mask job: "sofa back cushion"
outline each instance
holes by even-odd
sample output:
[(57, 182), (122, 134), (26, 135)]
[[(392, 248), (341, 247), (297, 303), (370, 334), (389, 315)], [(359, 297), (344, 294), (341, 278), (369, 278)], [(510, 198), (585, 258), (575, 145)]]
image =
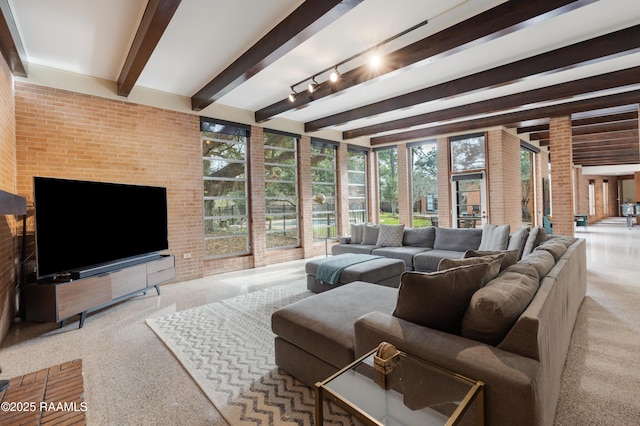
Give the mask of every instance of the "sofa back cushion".
[(523, 257), (529, 254), (540, 244), (547, 239), (547, 233), (543, 227), (535, 226), (530, 232), (527, 238), (525, 245), (523, 249), (522, 257)]
[(363, 231), (363, 235), (362, 244), (367, 245), (376, 245), (378, 239), (379, 231), (379, 226), (372, 224), (366, 224)]
[(351, 227), (351, 239), (350, 243), (353, 244), (361, 244), (362, 242), (364, 231), (365, 223), (361, 223), (357, 224), (352, 224)]
[(532, 266), (536, 269), (539, 276), (539, 280), (542, 280), (549, 272), (554, 266), (556, 262), (552, 254), (545, 250), (537, 250), (532, 253), (524, 257), (517, 263), (522, 264), (527, 264)]
[(433, 226), (421, 228), (405, 228), (403, 238), (403, 245), (408, 246), (431, 248), (433, 249), (436, 232)]
[(378, 246), (389, 247), (398, 247), (402, 246), (403, 240), (404, 228), (404, 224), (396, 225), (389, 225), (381, 224), (379, 227), (379, 231), (377, 240), (375, 244)]
[(555, 261), (559, 260), (564, 254), (567, 250), (567, 246), (564, 240), (562, 240), (559, 238), (550, 238), (542, 243), (534, 249), (534, 253), (536, 251), (543, 250), (549, 252), (554, 257)]
[(518, 250), (517, 261), (522, 257), (522, 253), (531, 229), (527, 226), (520, 228), (509, 237), (509, 241), (507, 246), (507, 250)]
[(478, 250), (485, 251), (492, 251), (505, 250), (507, 247), (509, 239), (510, 228), (510, 224), (502, 225), (495, 225), (486, 223), (483, 227), (481, 241)]
[(480, 263), (432, 273), (406, 272), (402, 275), (395, 309), (392, 315), (420, 325), (454, 334), (460, 334), (461, 321), (471, 298), (475, 291), (481, 288), (483, 279), (489, 267), (488, 263)]
[(518, 318), (527, 307), (538, 289), (539, 279), (536, 269), (532, 265), (522, 264), (516, 264), (509, 267), (486, 285), (474, 293), (462, 320), (461, 329), (461, 336), (495, 346), (502, 341)]
[(436, 234), (434, 242), (434, 249), (439, 250), (443, 250), (464, 252), (469, 249), (478, 249), (482, 238), (482, 229), (458, 228), (450, 228), (438, 227), (436, 230)]

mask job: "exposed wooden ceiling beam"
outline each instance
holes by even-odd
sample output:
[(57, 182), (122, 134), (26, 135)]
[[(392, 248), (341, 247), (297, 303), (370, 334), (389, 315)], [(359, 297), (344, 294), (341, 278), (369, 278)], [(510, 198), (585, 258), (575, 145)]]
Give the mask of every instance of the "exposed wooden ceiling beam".
[(28, 68), (26, 54), (11, 10), (7, 0), (0, 0), (0, 50), (12, 73), (15, 76), (27, 77)]
[(336, 125), (363, 118), (412, 106), (439, 99), (446, 99), (466, 93), (472, 93), (479, 90), (516, 82), (534, 75), (550, 74), (581, 65), (597, 63), (603, 60), (637, 51), (640, 47), (640, 24), (628, 28), (568, 46), (464, 77), (409, 93), (305, 123), (305, 132), (312, 132), (328, 126)]
[(343, 73), (339, 86), (328, 82), (322, 82), (313, 94), (306, 92), (301, 93), (294, 102), (284, 99), (255, 112), (255, 122), (261, 122), (292, 109), (300, 109), (310, 103), (330, 96), (383, 75), (388, 74), (409, 66), (413, 66), (422, 61), (440, 59), (482, 43), (505, 35), (543, 20), (549, 19), (594, 2), (594, 0), (571, 1), (567, 0), (553, 0), (533, 2), (529, 0), (511, 0), (462, 22), (386, 55), (385, 60), (386, 68), (378, 73), (373, 74), (367, 64)]
[(638, 120), (638, 112), (637, 111), (633, 112), (629, 112), (607, 115), (601, 115), (594, 117), (575, 119), (572, 120), (572, 125), (573, 127), (589, 125), (622, 121), (631, 120)]
[(191, 97), (192, 109), (196, 111), (200, 111), (278, 59), (362, 2), (364, 0), (307, 0), (229, 66)]
[(627, 92), (597, 97), (527, 110), (508, 113), (431, 127), (371, 138), (371, 145), (399, 142), (430, 137), (448, 133), (475, 130), (492, 126), (498, 126), (514, 122), (537, 119), (542, 117), (565, 116), (573, 113), (633, 103), (640, 99), (640, 90), (633, 90)]
[(620, 131), (618, 132), (613, 132), (594, 134), (573, 137), (572, 140), (574, 146), (583, 145), (588, 145), (595, 142), (598, 143), (604, 143), (627, 140), (635, 140), (636, 145), (639, 145), (640, 150), (640, 142), (638, 139), (638, 131)]
[(149, 0), (131, 47), (117, 81), (117, 93), (121, 96), (128, 96), (133, 88), (174, 14), (181, 1), (182, 0)]
[(626, 130), (633, 130), (638, 131), (638, 124), (637, 120), (633, 121), (629, 121), (608, 123), (604, 123), (596, 125), (572, 127), (572, 135), (575, 136), (594, 134), (601, 134), (609, 132), (619, 131)]
[(526, 104), (564, 99), (586, 93), (640, 83), (640, 66), (600, 75), (581, 79), (501, 97), (428, 113), (368, 126), (343, 132), (343, 138), (348, 139), (436, 122), (450, 120), (472, 115), (485, 114), (519, 107)]

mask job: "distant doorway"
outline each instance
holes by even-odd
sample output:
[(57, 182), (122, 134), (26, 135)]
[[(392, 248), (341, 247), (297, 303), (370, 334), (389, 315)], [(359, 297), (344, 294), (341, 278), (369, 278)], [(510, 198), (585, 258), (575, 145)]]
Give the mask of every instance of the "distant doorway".
[(487, 219), (486, 208), (486, 182), (484, 177), (484, 173), (473, 173), (473, 174), (452, 175), (453, 222), (451, 227), (458, 228), (480, 228), (485, 224)]

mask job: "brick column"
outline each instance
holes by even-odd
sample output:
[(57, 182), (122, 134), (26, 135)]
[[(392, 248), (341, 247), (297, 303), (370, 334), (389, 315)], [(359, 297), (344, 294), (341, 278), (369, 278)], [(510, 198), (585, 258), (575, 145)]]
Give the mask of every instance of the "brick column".
[(439, 226), (446, 227), (451, 227), (452, 222), (451, 215), (451, 204), (450, 200), (451, 196), (451, 186), (449, 176), (449, 165), (448, 138), (437, 138), (437, 168), (438, 190), (438, 210)]
[(249, 206), (250, 210), (249, 217), (251, 221), (250, 232), (250, 242), (251, 248), (254, 258), (254, 267), (264, 266), (267, 264), (266, 253), (266, 229), (265, 196), (265, 185), (264, 178), (265, 174), (264, 161), (264, 135), (262, 127), (252, 126), (251, 131), (249, 152), (250, 158), (250, 188), (251, 194)]
[(346, 143), (340, 143), (337, 150), (336, 167), (336, 176), (337, 180), (336, 184), (337, 196), (336, 196), (338, 228), (338, 235), (350, 235), (350, 229), (349, 216), (348, 212), (349, 208), (348, 198), (349, 194), (348, 181), (348, 148)]
[(554, 235), (559, 235), (574, 236), (574, 192), (573, 177), (572, 154), (572, 140), (571, 121), (569, 116), (563, 117), (552, 117), (549, 122), (550, 132), (551, 189), (552, 205), (553, 231)]
[(502, 130), (492, 130), (487, 133), (488, 147), (487, 205), (489, 222), (497, 225), (508, 224), (515, 230), (522, 225), (522, 192), (520, 158), (520, 142), (517, 137)]
[(411, 181), (410, 177), (411, 171), (411, 167), (410, 150), (406, 144), (398, 144), (397, 146), (398, 168), (398, 199), (399, 221), (400, 224), (405, 224), (406, 227), (412, 226), (412, 200)]

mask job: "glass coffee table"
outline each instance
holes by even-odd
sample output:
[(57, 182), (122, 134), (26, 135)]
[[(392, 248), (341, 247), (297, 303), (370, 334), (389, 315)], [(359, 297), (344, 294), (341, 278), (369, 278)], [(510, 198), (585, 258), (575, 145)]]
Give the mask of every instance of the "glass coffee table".
[(370, 352), (325, 380), (316, 384), (315, 416), (317, 425), (323, 425), (323, 399), (326, 398), (336, 403), (368, 425), (433, 425), (484, 424), (484, 382), (470, 379), (400, 351), (391, 360), (391, 371), (385, 374), (374, 367), (374, 358), (377, 348)]

